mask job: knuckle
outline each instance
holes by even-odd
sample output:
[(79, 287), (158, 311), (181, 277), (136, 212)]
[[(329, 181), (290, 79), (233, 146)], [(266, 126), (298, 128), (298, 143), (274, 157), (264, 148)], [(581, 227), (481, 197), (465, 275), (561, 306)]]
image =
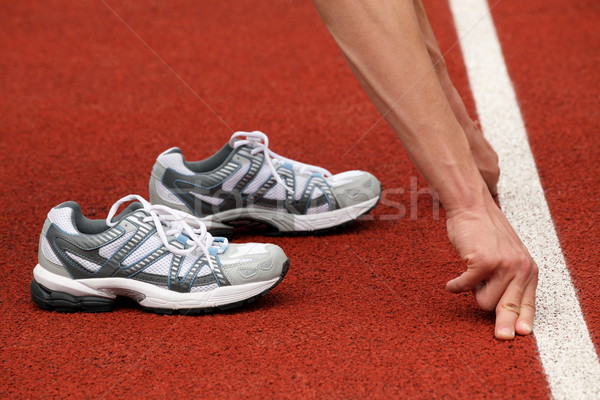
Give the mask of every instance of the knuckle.
[(516, 258), (516, 264), (521, 268), (525, 268), (530, 269), (531, 267), (531, 260), (529, 256), (525, 254), (521, 253)]
[(517, 315), (521, 314), (520, 313), (520, 307), (518, 304), (511, 302), (505, 302), (507, 303), (502, 303), (497, 306), (496, 309), (496, 313), (500, 313), (501, 312), (506, 311), (514, 313)]
[(526, 259), (519, 259), (516, 265), (516, 272), (521, 275), (529, 276), (531, 273), (532, 268), (530, 260), (525, 258)]
[(502, 269), (513, 274), (517, 276), (524, 277), (529, 277), (532, 272), (532, 262), (530, 258), (525, 255), (521, 254), (504, 260), (501, 266)]
[(471, 255), (467, 261), (470, 264), (477, 265), (483, 267), (493, 267), (499, 265), (501, 260), (500, 257), (490, 254), (483, 253), (481, 254)]
[(528, 309), (532, 311), (535, 311), (536, 309), (536, 307), (534, 303), (529, 301), (523, 301), (521, 305), (521, 309), (527, 308)]
[(493, 268), (499, 265), (501, 265), (501, 261), (502, 261), (499, 257), (491, 256), (487, 256), (482, 258), (482, 264), (488, 267)]
[(467, 263), (467, 265), (476, 264), (478, 261), (480, 257), (476, 254), (468, 254), (463, 257), (463, 261)]

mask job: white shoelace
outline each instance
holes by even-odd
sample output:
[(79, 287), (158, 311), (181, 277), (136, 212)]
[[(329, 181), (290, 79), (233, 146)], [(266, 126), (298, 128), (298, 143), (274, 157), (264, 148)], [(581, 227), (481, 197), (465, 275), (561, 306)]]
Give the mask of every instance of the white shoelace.
[(268, 136), (264, 133), (257, 130), (252, 132), (237, 132), (233, 134), (229, 142), (230, 146), (234, 149), (244, 145), (252, 147), (251, 154), (254, 155), (263, 152), (265, 161), (270, 169), (275, 180), (285, 188), (289, 192), (293, 194), (295, 190), (287, 186), (277, 171), (276, 165), (282, 165), (287, 162), (292, 165), (292, 168), (302, 173), (319, 173), (326, 177), (332, 176), (331, 172), (323, 168), (288, 159), (275, 153), (268, 148), (269, 141)]
[[(152, 205), (142, 197), (137, 195), (128, 195), (114, 203), (109, 212), (105, 223), (112, 228), (118, 223), (111, 221), (121, 205), (131, 201), (137, 201), (141, 203), (144, 209), (149, 215), (143, 219), (143, 223), (153, 221), (158, 235), (167, 249), (172, 253), (183, 256), (192, 252), (198, 248), (205, 253), (205, 254), (210, 265), (209, 248), (213, 247), (217, 249), (217, 253), (222, 253), (227, 247), (228, 242), (226, 238), (215, 238), (208, 232), (204, 223), (196, 217), (187, 214), (162, 205)], [(181, 249), (174, 246), (169, 242), (169, 236), (173, 237), (177, 237), (182, 234), (188, 238), (186, 245), (191, 246), (185, 249)]]

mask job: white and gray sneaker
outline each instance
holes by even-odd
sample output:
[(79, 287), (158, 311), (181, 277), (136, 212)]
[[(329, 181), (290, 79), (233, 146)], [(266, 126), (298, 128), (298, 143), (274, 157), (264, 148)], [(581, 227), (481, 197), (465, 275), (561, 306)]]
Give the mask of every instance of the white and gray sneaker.
[(367, 213), (377, 205), (381, 195), (381, 184), (372, 174), (362, 171), (349, 171), (334, 175), (322, 168), (287, 159), (270, 150), (268, 138), (263, 132), (236, 132), (221, 150), (206, 160), (191, 162), (185, 160), (180, 149), (172, 148), (159, 155), (153, 169), (149, 184), (150, 201), (154, 204), (162, 204), (194, 215), (200, 218), (212, 233), (229, 236), (236, 225), (259, 222), (273, 228), (278, 233), (320, 232), (344, 225)]
[[(40, 236), (38, 262), (33, 272), (34, 278), (31, 284), (31, 297), (36, 304), (45, 309), (67, 312), (99, 312), (112, 310), (119, 295), (135, 299), (143, 308), (159, 313), (198, 314), (216, 309), (228, 309), (248, 302), (270, 291), (284, 278), (289, 266), (288, 258), (278, 246), (258, 243), (232, 244), (225, 238), (213, 237), (196, 217), (159, 205), (152, 205), (139, 196), (130, 195), (116, 202), (112, 207), (106, 220), (92, 220), (84, 217), (77, 202), (67, 202), (54, 207), (49, 213)], [(116, 217), (120, 204), (136, 200)]]

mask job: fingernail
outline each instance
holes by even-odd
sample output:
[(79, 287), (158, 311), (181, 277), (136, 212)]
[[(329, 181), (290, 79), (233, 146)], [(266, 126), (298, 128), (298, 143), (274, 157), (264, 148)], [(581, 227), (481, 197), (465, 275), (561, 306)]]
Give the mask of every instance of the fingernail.
[(526, 335), (532, 332), (532, 327), (529, 323), (525, 322), (521, 322), (519, 325), (522, 334)]
[(510, 340), (514, 338), (515, 334), (511, 329), (507, 328), (503, 328), (498, 331), (496, 335), (497, 338), (503, 340)]

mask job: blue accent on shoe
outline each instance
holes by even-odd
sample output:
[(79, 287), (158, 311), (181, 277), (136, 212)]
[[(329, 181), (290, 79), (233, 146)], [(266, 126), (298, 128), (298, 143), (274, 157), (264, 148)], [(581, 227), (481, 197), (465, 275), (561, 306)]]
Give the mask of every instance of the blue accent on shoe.
[(293, 165), (289, 162), (284, 162), (283, 167), (291, 170), (293, 169)]
[(210, 255), (217, 255), (218, 253), (218, 249), (215, 247), (209, 247), (208, 250)]
[(190, 238), (183, 234), (180, 234), (175, 240), (184, 245), (186, 245)]
[(227, 239), (223, 237), (213, 237), (213, 242), (220, 243), (219, 246), (220, 250), (223, 252), (225, 252), (227, 250), (228, 246), (229, 245), (224, 243)]

